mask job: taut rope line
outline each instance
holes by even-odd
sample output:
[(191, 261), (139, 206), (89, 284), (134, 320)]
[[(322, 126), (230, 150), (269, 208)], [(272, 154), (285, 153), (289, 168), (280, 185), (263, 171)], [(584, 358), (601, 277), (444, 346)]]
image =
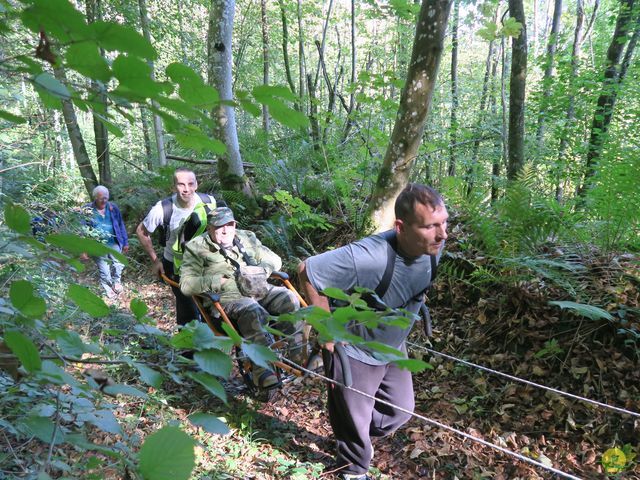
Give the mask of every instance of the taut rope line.
[(464, 360), (455, 357), (408, 341), (407, 345), (448, 359), (454, 361), (510, 379), (522, 383), (549, 391), (581, 401), (589, 403), (608, 409), (640, 418), (640, 413), (614, 406), (584, 397), (574, 394), (566, 392), (508, 374)]
[(295, 363), (280, 355), (280, 360), (310, 375), (324, 380), (330, 383), (343, 388), (410, 415), (432, 425), (449, 431), (465, 438), (482, 444), (488, 447), (495, 449), (522, 461), (554, 473), (562, 477), (574, 480), (584, 480), (581, 478), (551, 467), (525, 456), (461, 431), (432, 419), (408, 410), (381, 399), (375, 397), (352, 387), (348, 387), (339, 382), (311, 370), (309, 370)]

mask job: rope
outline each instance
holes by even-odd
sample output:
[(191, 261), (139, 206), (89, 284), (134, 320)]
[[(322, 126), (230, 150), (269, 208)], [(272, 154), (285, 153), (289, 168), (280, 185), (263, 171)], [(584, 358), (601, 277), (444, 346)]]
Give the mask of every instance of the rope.
[(308, 374), (326, 381), (332, 384), (343, 388), (410, 415), (432, 425), (449, 431), (472, 441), (477, 442), (506, 454), (524, 462), (538, 467), (556, 474), (562, 477), (574, 480), (583, 480), (581, 478), (562, 471), (505, 448), (451, 427), (436, 420), (429, 418), (368, 394), (352, 387), (348, 387), (337, 381), (301, 366), (280, 355), (280, 360)]
[(420, 349), (433, 354), (482, 370), (522, 383), (549, 391), (581, 401), (629, 415), (637, 417), (640, 417), (640, 413), (614, 406), (584, 397), (563, 391), (514, 376), (486, 367), (466, 361), (444, 353), (433, 350), (423, 346), (410, 342), (406, 342), (409, 346)]

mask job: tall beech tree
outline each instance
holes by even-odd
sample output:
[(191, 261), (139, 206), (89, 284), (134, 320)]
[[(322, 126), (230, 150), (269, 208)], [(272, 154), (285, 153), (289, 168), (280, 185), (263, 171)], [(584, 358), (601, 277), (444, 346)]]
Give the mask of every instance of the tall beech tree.
[(520, 23), (521, 27), (520, 34), (512, 38), (512, 55), (509, 92), (509, 122), (507, 179), (515, 180), (524, 167), (525, 159), (524, 141), (525, 129), (525, 108), (527, 61), (527, 42), (526, 25), (523, 2), (522, 0), (508, 0), (510, 16)]
[(619, 85), (623, 80), (637, 42), (638, 35), (633, 35), (629, 42), (629, 34), (635, 28), (636, 33), (640, 28), (639, 14), (633, 10), (638, 2), (634, 0), (621, 0), (615, 28), (607, 53), (604, 76), (602, 87), (593, 118), (586, 160), (584, 180), (579, 190), (579, 195), (584, 196), (589, 188), (591, 179), (596, 172), (596, 165), (601, 154), (613, 116), (615, 103), (619, 92)]
[[(233, 98), (232, 85), (232, 37), (235, 9), (235, 0), (212, 0), (210, 10), (207, 43), (208, 75), (209, 84), (218, 90), (221, 100), (230, 102)], [(218, 156), (218, 173), (223, 189), (241, 191), (247, 195), (252, 197), (252, 192), (245, 173), (240, 151), (236, 127), (235, 112), (232, 106), (228, 104), (222, 103), (213, 109), (212, 114), (214, 125), (214, 137), (222, 141), (226, 147), (226, 152)]]
[(391, 226), (394, 218), (394, 202), (400, 192), (407, 184), (421, 143), (426, 120), (430, 109), (432, 96), (443, 50), (444, 39), (449, 15), (453, 0), (423, 0), (418, 17), (412, 52), (404, 88), (402, 92), (395, 124), (370, 203), (368, 215), (373, 227), (379, 231)]

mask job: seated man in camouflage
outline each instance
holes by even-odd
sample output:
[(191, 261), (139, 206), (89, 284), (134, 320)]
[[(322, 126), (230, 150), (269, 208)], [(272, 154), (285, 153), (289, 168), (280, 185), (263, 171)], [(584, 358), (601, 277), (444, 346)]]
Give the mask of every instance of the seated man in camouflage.
[[(292, 312), (298, 309), (300, 305), (296, 294), (287, 288), (270, 285), (266, 281), (271, 272), (279, 270), (283, 264), (280, 257), (262, 244), (252, 232), (244, 230), (237, 230), (233, 212), (228, 207), (220, 207), (209, 213), (207, 231), (203, 234), (194, 238), (185, 245), (180, 281), (180, 289), (186, 296), (210, 292), (219, 293), (220, 301), (228, 316), (235, 321), (241, 335), (252, 342), (264, 345), (271, 344), (270, 336), (261, 327), (268, 322), (270, 314), (275, 315)], [(253, 379), (255, 384), (263, 388), (272, 387), (279, 382), (272, 371), (253, 365)], [(274, 326), (290, 336), (290, 343), (301, 339), (297, 326), (287, 322), (282, 322)]]

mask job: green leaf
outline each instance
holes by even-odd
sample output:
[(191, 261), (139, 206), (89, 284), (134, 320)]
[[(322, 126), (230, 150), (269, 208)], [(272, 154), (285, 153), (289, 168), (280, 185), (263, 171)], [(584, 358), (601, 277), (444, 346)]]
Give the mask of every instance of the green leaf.
[(85, 344), (77, 332), (66, 330), (59, 330), (54, 333), (53, 337), (62, 351), (64, 355), (70, 356), (79, 357), (84, 353), (99, 353), (99, 348), (95, 345), (89, 344)]
[(41, 369), (42, 365), (38, 350), (33, 342), (27, 337), (20, 332), (12, 330), (4, 332), (4, 340), (6, 344), (17, 357), (28, 372), (34, 372)]
[(134, 363), (134, 365), (138, 370), (144, 383), (157, 389), (160, 388), (163, 381), (163, 378), (161, 374), (145, 365), (137, 363)]
[(348, 301), (350, 300), (350, 298), (346, 293), (339, 289), (331, 287), (322, 290), (322, 292), (327, 297), (339, 300)]
[(109, 81), (111, 74), (109, 67), (106, 61), (102, 56), (96, 44), (87, 42), (83, 42), (73, 44), (68, 48), (65, 55), (66, 59), (66, 63), (68, 67), (89, 78), (99, 80), (105, 83)]
[(207, 432), (212, 434), (216, 434), (225, 435), (230, 431), (228, 426), (217, 417), (213, 415), (209, 414), (201, 413), (195, 413), (188, 416), (189, 420), (193, 425), (202, 427)]
[(111, 121), (103, 115), (94, 111), (95, 117), (99, 119), (100, 123), (101, 123), (107, 128), (108, 132), (119, 138), (124, 138), (124, 132), (120, 128), (120, 127)]
[(139, 33), (134, 28), (111, 22), (97, 21), (90, 25), (89, 28), (93, 37), (101, 47), (109, 51), (121, 51), (135, 56), (153, 60), (157, 58), (157, 53), (154, 47)]
[(78, 235), (77, 234), (50, 234), (45, 237), (46, 242), (54, 246), (61, 248), (66, 251), (73, 254), (78, 255), (85, 253), (91, 256), (99, 257), (110, 254), (117, 258), (120, 262), (126, 265), (128, 264), (127, 258), (121, 253), (108, 247), (104, 244), (93, 239), (85, 238)]
[(231, 338), (214, 334), (208, 326), (202, 322), (198, 322), (195, 328), (193, 346), (198, 349), (202, 350), (214, 348), (225, 352), (226, 354), (230, 354), (235, 342)]
[(203, 371), (222, 378), (228, 378), (232, 369), (232, 362), (228, 355), (219, 350), (210, 349), (194, 353), (194, 360)]
[(20, 206), (12, 203), (6, 203), (4, 211), (5, 221), (10, 228), (18, 233), (27, 235), (30, 231), (30, 217), (28, 212)]
[(147, 399), (148, 395), (140, 390), (128, 385), (122, 384), (116, 384), (108, 386), (103, 389), (104, 392), (111, 395), (115, 395), (119, 394), (142, 398), (143, 399)]
[(227, 398), (226, 393), (221, 383), (214, 377), (204, 372), (188, 372), (187, 376), (191, 378), (195, 381), (199, 383), (207, 389), (211, 393), (215, 396), (219, 398), (226, 404), (227, 402)]
[(27, 429), (28, 433), (34, 436), (43, 442), (48, 443), (60, 444), (60, 443), (64, 442), (64, 432), (59, 428), (56, 429), (54, 422), (50, 418), (38, 416), (28, 416), (22, 424)]
[(603, 309), (595, 306), (568, 301), (550, 301), (549, 304), (558, 306), (562, 309), (566, 309), (573, 310), (577, 314), (593, 320), (598, 320), (603, 319), (613, 321), (614, 319), (610, 313)]
[(254, 103), (248, 100), (240, 100), (240, 104), (243, 109), (255, 117), (259, 117), (261, 114), (261, 109)]
[(205, 84), (200, 76), (200, 75), (191, 68), (181, 63), (176, 62), (167, 66), (165, 70), (168, 77), (173, 81), (181, 85), (186, 84)]
[(243, 343), (242, 348), (243, 353), (249, 357), (253, 363), (268, 369), (272, 368), (269, 364), (269, 362), (274, 362), (278, 360), (276, 354), (269, 348), (263, 345), (252, 343)]
[(70, 284), (67, 294), (68, 298), (74, 302), (80, 309), (95, 318), (102, 317), (108, 315), (110, 311), (110, 309), (101, 298), (92, 293), (88, 288), (77, 284)]
[(21, 312), (25, 317), (32, 318), (39, 318), (43, 316), (46, 311), (46, 304), (44, 299), (34, 294), (34, 289), (32, 283), (26, 280), (20, 280), (12, 282), (9, 295), (13, 306)]
[(133, 298), (130, 302), (130, 309), (138, 321), (142, 318), (147, 314), (149, 309), (146, 303), (142, 300), (138, 298)]
[(224, 331), (234, 343), (234, 345), (238, 345), (242, 344), (242, 338), (236, 330), (236, 329), (232, 327), (226, 323), (223, 322), (221, 326)]
[(0, 118), (7, 120), (13, 123), (20, 124), (25, 123), (26, 121), (27, 120), (23, 117), (16, 115), (15, 115), (10, 112), (0, 109)]
[[(119, 87), (124, 87), (126, 91), (130, 92), (137, 96), (144, 98), (154, 97), (163, 91), (163, 86), (151, 80), (151, 67), (145, 62), (138, 58), (123, 55), (119, 55), (114, 61), (112, 67), (113, 73), (120, 83)], [(125, 93), (125, 90), (119, 93)]]
[(139, 452), (139, 470), (145, 480), (188, 480), (195, 465), (195, 442), (192, 438), (177, 427), (169, 426), (161, 429), (147, 437)]
[(174, 134), (175, 139), (184, 147), (189, 149), (193, 149), (199, 152), (209, 151), (215, 154), (220, 155), (226, 151), (226, 146), (220, 141), (216, 139), (213, 139), (206, 135), (194, 125), (186, 125), (185, 127), (186, 131), (179, 132)]
[(522, 30), (522, 24), (513, 17), (509, 17), (504, 21), (502, 31), (505, 36), (518, 37)]
[(176, 349), (190, 349), (194, 348), (194, 332), (187, 328), (183, 328), (171, 337), (170, 344)]
[(165, 108), (185, 117), (191, 119), (195, 119), (200, 117), (201, 113), (185, 102), (178, 99), (172, 98), (158, 97), (157, 100), (158, 104)]
[(274, 101), (262, 102), (269, 106), (269, 113), (273, 118), (282, 124), (291, 128), (298, 128), (306, 126), (309, 122), (308, 117), (303, 113), (289, 107), (278, 100), (272, 100)]
[(180, 97), (187, 103), (195, 107), (202, 108), (210, 108), (218, 104), (219, 100), (219, 95), (216, 89), (207, 85), (185, 84), (180, 86), (179, 93)]
[(65, 85), (64, 85), (50, 74), (46, 72), (43, 72), (36, 76), (33, 80), (36, 85), (42, 88), (47, 92), (52, 95), (64, 99), (68, 99), (72, 96), (69, 91)]
[(408, 371), (412, 372), (418, 372), (422, 371), (426, 369), (434, 369), (433, 365), (422, 360), (414, 359), (405, 359), (401, 360), (396, 360), (392, 362), (402, 369), (410, 370)]
[(122, 430), (115, 416), (111, 410), (97, 410), (85, 420), (106, 432), (114, 434), (121, 434)]
[(291, 101), (297, 100), (296, 96), (288, 87), (276, 85), (260, 85), (253, 88), (252, 93), (255, 99), (260, 103), (264, 103), (275, 97), (280, 98)]
[(84, 15), (74, 8), (70, 2), (66, 0), (31, 0), (27, 3), (31, 5), (21, 13), (22, 20), (25, 26), (36, 33), (42, 31), (46, 32), (48, 37), (57, 41), (52, 43), (62, 43), (64, 44), (85, 39), (89, 36), (89, 33)]

